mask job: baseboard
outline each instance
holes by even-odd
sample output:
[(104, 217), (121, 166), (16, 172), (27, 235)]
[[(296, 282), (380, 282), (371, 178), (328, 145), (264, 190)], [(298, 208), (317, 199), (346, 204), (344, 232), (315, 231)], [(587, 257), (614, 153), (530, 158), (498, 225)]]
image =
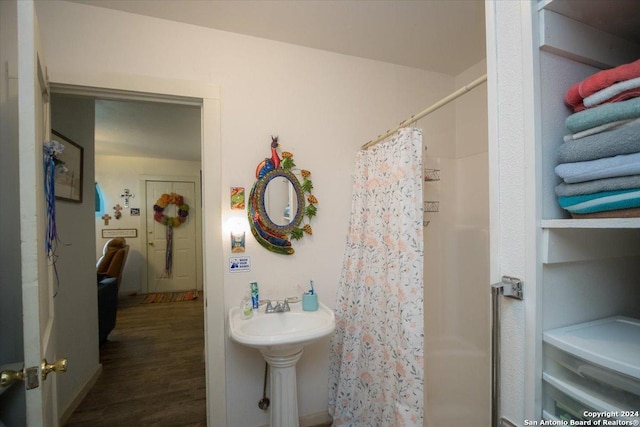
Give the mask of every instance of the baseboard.
[[(332, 419), (327, 411), (322, 411), (324, 412), (320, 412), (299, 417), (299, 427), (310, 427), (319, 425), (324, 424), (332, 423)], [(269, 424), (260, 427), (269, 427)]]
[(327, 411), (322, 411), (324, 412), (320, 412), (303, 416), (299, 418), (299, 427), (310, 427), (322, 424), (332, 423), (332, 419)]
[(82, 401), (93, 387), (98, 379), (102, 372), (102, 364), (99, 364), (98, 367), (94, 373), (88, 380), (78, 393), (74, 399), (72, 400), (67, 408), (59, 418), (59, 425), (65, 425)]

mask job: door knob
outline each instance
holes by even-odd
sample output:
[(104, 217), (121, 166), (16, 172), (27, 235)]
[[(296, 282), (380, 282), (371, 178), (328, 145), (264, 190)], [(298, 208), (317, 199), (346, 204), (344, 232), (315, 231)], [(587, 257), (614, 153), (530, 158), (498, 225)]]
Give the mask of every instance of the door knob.
[(154, 246), (154, 242), (149, 242), (148, 245), (150, 246)]
[(66, 358), (62, 358), (52, 363), (48, 363), (44, 358), (41, 364), (41, 375), (43, 380), (46, 380), (47, 375), (52, 372), (57, 372), (55, 373), (63, 372), (67, 372), (67, 366), (68, 362)]
[[(35, 367), (22, 368), (19, 370), (4, 370), (0, 372), (0, 387), (7, 387), (16, 382), (25, 381), (25, 389), (28, 390), (39, 387), (39, 381), (38, 368), (34, 366)], [(21, 364), (16, 364), (15, 364), (17, 368)]]
[(5, 387), (15, 382), (24, 380), (24, 373), (21, 369), (21, 371), (5, 370), (0, 373), (0, 387)]

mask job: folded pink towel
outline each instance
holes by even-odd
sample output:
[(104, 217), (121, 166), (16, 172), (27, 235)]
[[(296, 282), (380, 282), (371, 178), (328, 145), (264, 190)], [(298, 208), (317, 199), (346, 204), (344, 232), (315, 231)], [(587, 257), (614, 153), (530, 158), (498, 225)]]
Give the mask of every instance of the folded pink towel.
[(621, 81), (640, 77), (640, 58), (639, 60), (610, 69), (598, 72), (571, 86), (565, 95), (565, 103), (573, 108), (577, 107), (585, 97), (589, 96), (611, 85)]

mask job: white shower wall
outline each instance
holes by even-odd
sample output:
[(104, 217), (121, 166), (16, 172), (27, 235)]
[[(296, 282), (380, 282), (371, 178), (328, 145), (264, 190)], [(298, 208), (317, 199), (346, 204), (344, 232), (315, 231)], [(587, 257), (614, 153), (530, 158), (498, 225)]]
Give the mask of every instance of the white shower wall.
[[(489, 210), (487, 118), (486, 85), (482, 85), (441, 110), (443, 114), (454, 115), (455, 130), (451, 141), (433, 138), (427, 126), (423, 125), (425, 144), (428, 148), (425, 157), (425, 167), (440, 169), (440, 181), (424, 183), (424, 200), (439, 201), (439, 212), (424, 214), (429, 223), (425, 230), (425, 267), (424, 271), (425, 321), (425, 425), (429, 427), (441, 427), (449, 425), (490, 425), (490, 363)], [(456, 77), (457, 88), (487, 72), (484, 61)]]

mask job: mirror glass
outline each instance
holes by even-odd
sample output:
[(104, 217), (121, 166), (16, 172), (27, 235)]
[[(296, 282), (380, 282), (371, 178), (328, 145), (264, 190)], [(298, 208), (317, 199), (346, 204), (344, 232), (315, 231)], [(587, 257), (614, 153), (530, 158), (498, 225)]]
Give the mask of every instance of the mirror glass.
[(279, 168), (270, 171), (255, 183), (255, 191), (250, 198), (256, 200), (255, 212), (259, 220), (266, 229), (276, 233), (289, 233), (300, 224), (303, 218), (305, 205), (304, 193), (296, 176), (289, 170)]
[(293, 184), (288, 177), (282, 176), (278, 176), (270, 181), (266, 186), (265, 195), (265, 211), (271, 221), (278, 226), (288, 226), (292, 221), (294, 216), (297, 211), (298, 203), (297, 195)]

